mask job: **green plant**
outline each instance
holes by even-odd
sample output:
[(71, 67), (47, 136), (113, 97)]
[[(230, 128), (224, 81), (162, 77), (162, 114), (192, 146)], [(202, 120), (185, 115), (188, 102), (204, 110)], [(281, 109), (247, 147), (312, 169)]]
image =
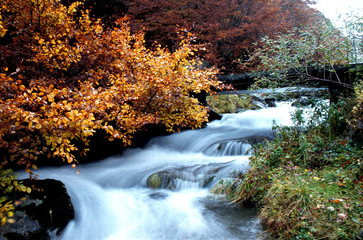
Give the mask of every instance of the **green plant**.
[(273, 38), (266, 37), (262, 39), (263, 46), (255, 51), (253, 60), (257, 63), (259, 72), (264, 71), (270, 73), (267, 75), (261, 75), (252, 87), (255, 88), (266, 87), (295, 86), (301, 84), (305, 84), (314, 85), (322, 83), (326, 85), (343, 88), (351, 91), (353, 87), (350, 82), (339, 79), (335, 66), (347, 64), (353, 62), (350, 55), (353, 51), (352, 43), (331, 25), (324, 22), (318, 22), (314, 25), (303, 28), (296, 28), (286, 33)]
[(363, 141), (363, 81), (359, 80), (356, 84), (355, 87), (356, 103), (352, 110), (352, 115), (350, 119), (348, 119), (349, 123), (352, 128), (352, 134), (355, 139), (359, 141)]
[(3, 226), (7, 223), (14, 223), (15, 221), (13, 218), (14, 214), (13, 211), (15, 207), (13, 202), (8, 198), (9, 194), (15, 191), (19, 191), (31, 193), (31, 188), (25, 186), (20, 182), (16, 180), (15, 181), (16, 177), (11, 169), (5, 169), (4, 170), (2, 166), (0, 166), (0, 193), (1, 191), (2, 195), (0, 198), (0, 216), (1, 226)]
[(314, 112), (309, 119), (302, 119), (302, 111), (298, 110), (295, 114), (295, 125), (291, 127), (281, 126), (274, 126), (275, 139), (253, 147), (254, 153), (250, 158), (251, 167), (245, 175), (223, 181), (212, 190), (219, 194), (225, 194), (228, 199), (237, 203), (255, 202), (260, 209), (260, 217), (267, 226), (272, 236), (282, 239), (353, 239), (363, 227), (363, 206), (362, 202), (363, 182), (361, 143), (351, 139), (347, 130), (346, 119), (351, 113), (351, 101), (345, 102), (341, 101), (336, 105), (328, 106), (324, 104), (317, 104)]

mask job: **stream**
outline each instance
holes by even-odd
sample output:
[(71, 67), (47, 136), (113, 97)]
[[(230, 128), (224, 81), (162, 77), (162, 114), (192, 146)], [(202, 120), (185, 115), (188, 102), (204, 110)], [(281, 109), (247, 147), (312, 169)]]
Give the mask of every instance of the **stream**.
[[(189, 130), (167, 136), (152, 139), (144, 149), (130, 149), (119, 156), (114, 156), (98, 162), (79, 166), (80, 174), (70, 167), (38, 169), (39, 179), (52, 178), (60, 180), (65, 184), (75, 209), (75, 219), (70, 222), (59, 237), (54, 235), (54, 239), (71, 240), (75, 239), (80, 240), (124, 239), (128, 240), (167, 239), (216, 239), (257, 239), (264, 229), (257, 217), (256, 209), (237, 207), (210, 193), (210, 189), (223, 178), (231, 177), (236, 172), (246, 172), (248, 168), (248, 150), (250, 146), (247, 139), (272, 136), (271, 128), (274, 120), (277, 124), (291, 125), (290, 114), (293, 108), (287, 103), (279, 103), (277, 107), (245, 112), (237, 114), (225, 114), (222, 119), (211, 122), (205, 129)], [(153, 175), (161, 177), (161, 188), (155, 189), (148, 187), (148, 178)]]

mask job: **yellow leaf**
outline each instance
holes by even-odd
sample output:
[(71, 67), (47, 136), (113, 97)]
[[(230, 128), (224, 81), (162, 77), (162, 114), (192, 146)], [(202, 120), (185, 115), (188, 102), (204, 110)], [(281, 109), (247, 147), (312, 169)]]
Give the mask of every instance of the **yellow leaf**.
[(67, 157), (67, 159), (68, 163), (72, 163), (73, 161), (73, 157)]
[(1, 226), (4, 226), (5, 225), (7, 221), (6, 217), (3, 217), (1, 220)]
[(37, 128), (39, 130), (42, 126), (40, 125), (42, 124), (37, 123), (39, 124), (36, 124), (35, 128), (36, 126), (36, 130)]

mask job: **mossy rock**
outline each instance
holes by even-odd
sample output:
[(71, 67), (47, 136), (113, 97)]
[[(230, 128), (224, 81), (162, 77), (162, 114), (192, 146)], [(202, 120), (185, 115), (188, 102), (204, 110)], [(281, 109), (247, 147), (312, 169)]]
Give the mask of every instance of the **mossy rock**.
[(147, 186), (154, 189), (159, 189), (161, 188), (162, 180), (162, 176), (160, 176), (157, 172), (156, 174), (152, 174), (147, 180)]
[(208, 95), (207, 100), (209, 107), (219, 114), (230, 113), (236, 113), (243, 110), (259, 109), (260, 107), (254, 104), (252, 100), (251, 96), (240, 94), (233, 94), (229, 95), (227, 94), (225, 95), (217, 95), (209, 96)]
[(155, 173), (149, 176), (147, 180), (147, 186), (153, 189), (166, 189), (173, 190), (177, 188), (177, 180), (181, 180), (182, 181), (198, 183), (201, 187), (205, 187), (209, 185), (213, 180), (214, 179), (214, 175), (213, 174), (200, 177), (194, 176), (193, 174), (189, 174), (185, 173), (185, 169), (175, 169), (177, 170), (166, 171)]

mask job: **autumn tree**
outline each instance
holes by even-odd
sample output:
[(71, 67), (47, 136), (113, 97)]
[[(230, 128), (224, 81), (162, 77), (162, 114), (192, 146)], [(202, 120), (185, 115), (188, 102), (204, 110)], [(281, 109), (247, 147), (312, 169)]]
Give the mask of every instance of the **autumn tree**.
[[(102, 23), (107, 26), (114, 26), (114, 22), (118, 19), (125, 16), (125, 13), (127, 10), (123, 0), (84, 0), (82, 1), (84, 9), (89, 9), (90, 11), (90, 17), (93, 18), (97, 19), (101, 19)], [(60, 0), (61, 3), (66, 6), (69, 6), (75, 2), (77, 2), (77, 0)]]
[[(82, 4), (77, 2), (64, 7), (58, 0), (0, 0), (1, 5), (0, 74), (0, 146), (1, 166), (3, 170), (12, 162), (25, 167), (28, 172), (35, 168), (38, 158), (61, 159), (75, 166), (80, 155), (86, 154), (90, 138), (97, 131), (102, 131), (109, 140), (120, 139), (126, 145), (130, 144), (134, 134), (148, 124), (164, 125), (169, 131), (175, 131), (182, 127), (199, 128), (207, 119), (207, 109), (191, 94), (203, 91), (210, 92), (210, 87), (219, 85), (215, 80), (216, 69), (201, 69), (193, 56), (198, 47), (191, 44), (192, 35), (185, 33), (178, 48), (173, 53), (157, 45), (153, 51), (146, 49), (142, 31), (131, 35), (127, 19), (118, 19), (113, 29), (105, 29), (100, 21), (91, 19), (88, 10), (82, 10)], [(12, 182), (1, 183), (3, 188)]]

